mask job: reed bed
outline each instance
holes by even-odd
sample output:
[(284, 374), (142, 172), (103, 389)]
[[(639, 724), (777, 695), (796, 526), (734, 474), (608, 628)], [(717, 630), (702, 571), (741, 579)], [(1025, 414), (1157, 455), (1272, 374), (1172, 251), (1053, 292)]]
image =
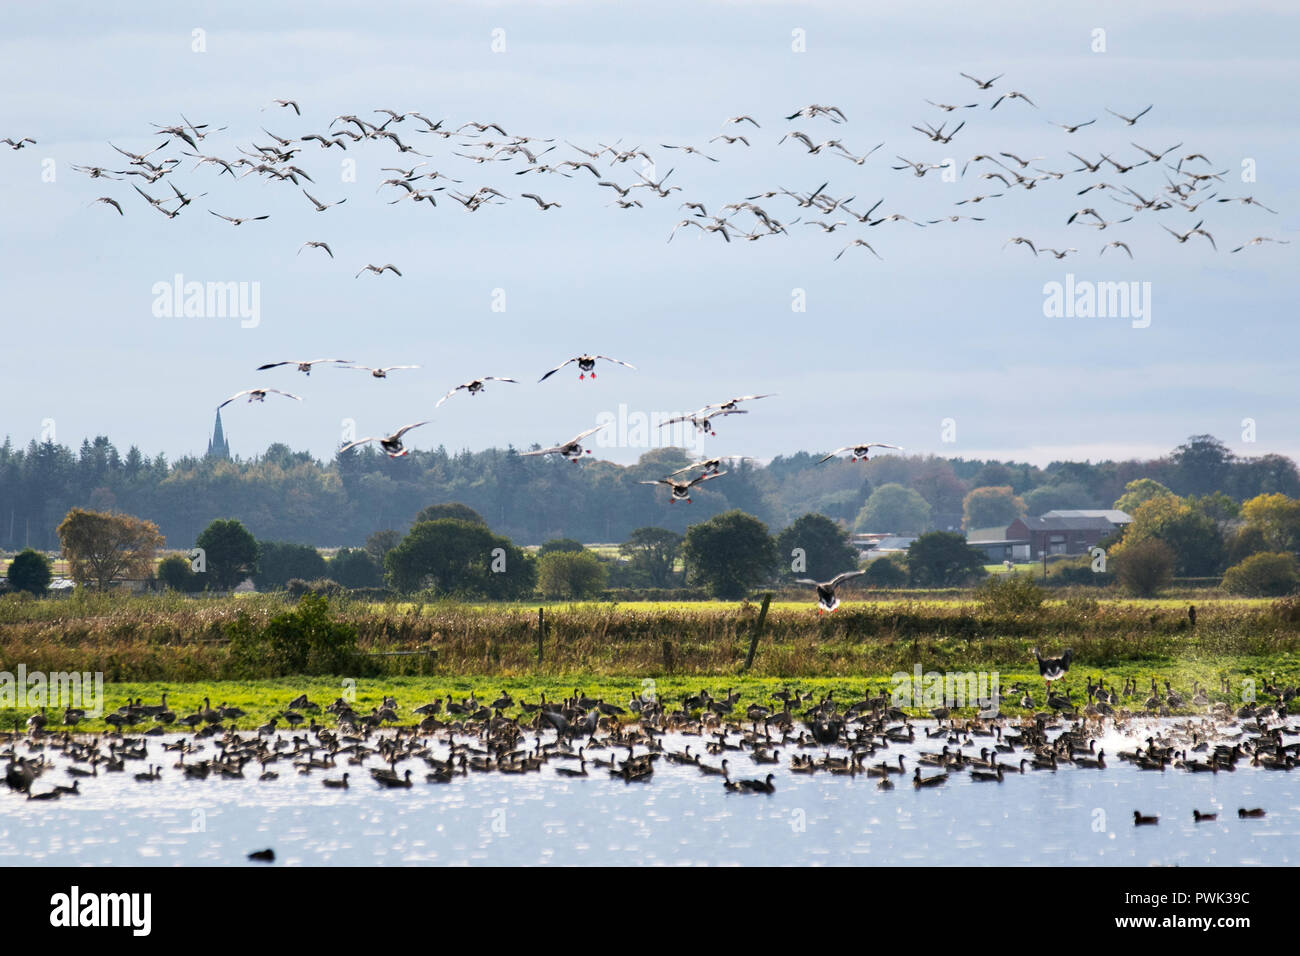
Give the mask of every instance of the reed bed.
[[(845, 603), (834, 615), (818, 616), (808, 603), (773, 603), (750, 674), (756, 677), (844, 677), (923, 668), (967, 670), (1022, 667), (1036, 644), (1048, 654), (1070, 645), (1082, 667), (1101, 667), (1232, 657), (1279, 658), (1284, 665), (1300, 650), (1300, 607), (1293, 601), (1204, 601), (1192, 626), (1184, 603), (1100, 600), (1076, 596), (1018, 614), (1001, 613), (969, 595), (964, 600), (894, 599)], [(330, 616), (353, 627), (365, 662), (357, 668), (366, 675), (543, 677), (569, 674), (717, 676), (737, 674), (759, 619), (757, 603), (549, 604), (539, 662), (537, 608), (518, 605), (470, 605), (453, 602), (367, 602), (338, 598), (331, 601)], [(283, 594), (200, 597), (80, 593), (66, 599), (38, 601), (10, 596), (0, 598), (0, 669), (102, 672), (108, 681), (208, 681), (266, 676), (235, 670), (229, 651), (229, 636), (236, 626), (262, 627), (296, 603)]]

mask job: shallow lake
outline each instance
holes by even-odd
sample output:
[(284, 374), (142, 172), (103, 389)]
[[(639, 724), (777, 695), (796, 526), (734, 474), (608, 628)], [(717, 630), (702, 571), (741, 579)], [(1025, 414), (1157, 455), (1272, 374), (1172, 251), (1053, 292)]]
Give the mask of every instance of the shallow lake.
[[(774, 795), (726, 793), (720, 778), (660, 759), (651, 781), (627, 783), (588, 763), (590, 778), (564, 779), (552, 768), (578, 764), (557, 761), (531, 774), (472, 773), (444, 785), (426, 784), (424, 762), (411, 759), (396, 768), (412, 770), (412, 789), (381, 789), (362, 766), (299, 775), (284, 759), (274, 765), (280, 779), (259, 783), (257, 765), (248, 765), (245, 780), (189, 779), (173, 768), (177, 754), (161, 752), (161, 738), (150, 739), (150, 758), (167, 768), (157, 783), (138, 783), (132, 777), (150, 761), (128, 761), (127, 771), (80, 780), (82, 795), (44, 803), (0, 792), (0, 865), (245, 865), (248, 851), (274, 847), (278, 865), (522, 864), (637, 865), (855, 864), (868, 865), (1288, 865), (1300, 861), (1300, 773), (1264, 770), (1241, 760), (1235, 773), (1142, 772), (1112, 755), (1141, 744), (1152, 724), (1129, 737), (1112, 734), (1097, 741), (1109, 754), (1105, 771), (1072, 767), (1008, 775), (1003, 783), (974, 783), (966, 772), (953, 772), (944, 787), (914, 790), (909, 779), (916, 752), (938, 750), (944, 741), (924, 739), (918, 721), (918, 741), (877, 752), (869, 764), (906, 757), (909, 775), (892, 777), (896, 789), (879, 791), (876, 777), (792, 774), (786, 750), (779, 765), (756, 765), (741, 751), (703, 758), (712, 765), (727, 756), (733, 778), (775, 775)], [(69, 783), (62, 756), (51, 755), (57, 764), (38, 779), (35, 792)], [(700, 751), (702, 738), (667, 735), (665, 749)], [(320, 781), (346, 771), (352, 774), (350, 790), (325, 789)], [(1161, 817), (1158, 826), (1133, 826), (1134, 809)], [(1266, 807), (1264, 819), (1238, 819), (1237, 808)], [(1217, 822), (1193, 823), (1193, 809), (1221, 814)], [(1018, 764), (1020, 754), (1003, 753), (1001, 763)]]

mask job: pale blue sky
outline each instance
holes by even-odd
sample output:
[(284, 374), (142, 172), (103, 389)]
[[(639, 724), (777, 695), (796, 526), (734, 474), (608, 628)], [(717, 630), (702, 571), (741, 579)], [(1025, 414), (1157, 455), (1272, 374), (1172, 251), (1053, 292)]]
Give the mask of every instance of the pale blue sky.
[[(872, 5), (854, 3), (456, 4), (259, 3), (242, 14), (219, 4), (147, 4), (125, 14), (80, 2), (0, 11), (0, 136), (34, 136), (37, 146), (0, 153), (0, 251), (5, 263), (0, 432), (24, 444), (51, 418), (63, 443), (102, 433), (150, 453), (202, 453), (218, 400), (261, 383), (299, 393), (306, 401), (231, 406), (223, 413), (234, 453), (250, 456), (278, 439), (328, 458), (348, 417), (364, 436), (432, 416), (410, 444), (454, 449), (556, 442), (591, 426), (601, 412), (677, 412), (752, 391), (781, 393), (722, 423), (707, 451), (764, 457), (873, 439), (944, 455), (1048, 460), (1162, 454), (1192, 433), (1213, 432), (1241, 454), (1298, 453), (1294, 243), (1227, 251), (1256, 235), (1296, 239), (1297, 13), (1282, 4), (1114, 4)], [(314, 177), (313, 196), (348, 203), (318, 215), (295, 187), (251, 176), (236, 183), (188, 160), (170, 178), (187, 193), (209, 191), (172, 222), (155, 213), (123, 182), (89, 181), (71, 163), (124, 167), (106, 141), (139, 153), (160, 143), (148, 125), (190, 120), (231, 127), (199, 145), (230, 160), (242, 144), (323, 131), (340, 112), (371, 117), (375, 107), (420, 111), (453, 127), (475, 118), (558, 143), (546, 161), (581, 157), (562, 143), (643, 145), (683, 191), (620, 211), (589, 174), (512, 176), (522, 161), (478, 166), (452, 156), (452, 142), (389, 126), (470, 189), (489, 183), (513, 198), (470, 215), (455, 203), (386, 205), (379, 168), (418, 161), (380, 142), (325, 152), (310, 142), (294, 161)], [(1065, 222), (1084, 205), (1116, 218), (1126, 209), (1105, 194), (1075, 192), (1102, 178), (1150, 196), (1166, 183), (1158, 166), (1095, 178), (1080, 172), (971, 207), (955, 200), (994, 191), (978, 164), (954, 184), (891, 170), (895, 155), (934, 162), (1007, 149), (1056, 172), (1078, 168), (1065, 151), (1139, 158), (1131, 144), (1210, 156), (1220, 197), (1254, 195), (1279, 214), (1230, 202), (1152, 213), (1102, 231)], [(799, 222), (786, 236), (728, 244), (690, 229), (666, 243), (684, 198), (720, 206), (780, 186), (808, 192), (828, 180), (827, 193), (923, 220), (959, 212), (988, 218), (926, 227), (850, 224), (829, 235)], [(1070, 274), (1080, 280), (1151, 282), (1151, 327), (1135, 330), (1126, 319), (1045, 319), (1042, 286)], [(154, 318), (151, 287), (180, 273), (188, 280), (260, 282), (261, 324), (245, 330), (233, 319)], [(422, 364), (381, 383), (351, 371), (253, 371), (263, 361), (336, 355), (369, 364)], [(537, 385), (543, 371), (579, 351), (605, 352), (639, 369), (602, 368), (595, 385), (566, 372)], [(863, 166), (776, 140), (795, 128), (860, 153), (885, 143)], [(520, 378), (478, 396), (432, 405), (450, 386), (482, 373)], [(957, 72), (1003, 76), (993, 91), (1023, 90), (1039, 106), (993, 101)], [(753, 113), (763, 128), (741, 127), (753, 147), (706, 142), (736, 113)], [(909, 126), (955, 118), (968, 122), (949, 146), (932, 144)], [(849, 122), (781, 118), (811, 101), (841, 107)], [(1013, 235), (1080, 252), (1061, 261), (1002, 244)], [(1160, 224), (1185, 231), (1201, 218), (1219, 244), (1175, 242)], [(759, 203), (786, 223), (807, 211), (777, 197)], [(352, 277), (367, 262), (398, 264), (405, 276)], [(602, 162), (602, 174), (628, 185), (637, 165)], [(232, 228), (205, 211), (272, 218)], [(662, 143), (693, 143), (722, 163), (661, 148)], [(854, 237), (868, 237), (884, 262), (859, 249), (833, 256)], [(297, 250), (306, 239), (328, 240), (338, 258)], [(1155, 105), (1131, 130), (1104, 111), (1134, 112)], [(1116, 237), (1131, 244), (1135, 259), (1098, 249)], [(631, 462), (644, 448), (603, 448), (603, 456)], [(357, 183), (340, 181), (343, 156), (357, 159)], [(298, 99), (304, 116), (268, 105), (273, 97)], [(1047, 123), (1095, 118), (1072, 136)], [(1257, 421), (1257, 444), (1241, 442), (1241, 420)], [(940, 114), (924, 100), (982, 106)], [(956, 443), (941, 442), (941, 419), (956, 419)], [(564, 204), (543, 214), (521, 191)], [(1240, 182), (1244, 158), (1256, 160), (1257, 182)], [(791, 312), (793, 289), (806, 290), (807, 313)], [(791, 51), (792, 30), (806, 30), (807, 53)], [(206, 30), (206, 53), (191, 52), (193, 29)], [(1106, 53), (1089, 50), (1096, 27), (1106, 30)], [(506, 312), (491, 311), (493, 289), (505, 290)], [(42, 182), (43, 160), (54, 159), (55, 182)], [(491, 51), (495, 28), (504, 30), (505, 52)], [(126, 216), (92, 200), (118, 197)], [(175, 140), (159, 156), (189, 148)]]

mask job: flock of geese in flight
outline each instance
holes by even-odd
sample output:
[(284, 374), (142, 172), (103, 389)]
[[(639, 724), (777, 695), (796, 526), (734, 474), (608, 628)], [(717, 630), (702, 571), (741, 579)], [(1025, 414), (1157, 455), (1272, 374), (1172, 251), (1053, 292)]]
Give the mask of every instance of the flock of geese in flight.
[[(138, 153), (109, 142), (119, 161), (73, 166), (95, 182), (130, 182), (130, 192), (94, 199), (124, 217), (132, 194), (171, 221), (208, 193), (177, 185), (177, 171), (192, 161), (191, 174), (203, 167), (236, 183), (250, 177), (302, 192), (305, 208), (320, 216), (347, 202), (349, 197), (335, 198), (316, 182), (303, 155), (356, 152), (362, 143), (387, 147), (404, 160), (383, 168), (378, 190), (394, 196), (386, 202), (458, 206), (467, 214), (524, 201), (540, 215), (562, 206), (536, 192), (514, 192), (507, 181), (468, 187), (462, 167), (516, 177), (591, 180), (592, 188), (614, 198), (608, 205), (627, 211), (670, 200), (685, 188), (670, 181), (677, 167), (660, 175), (651, 148), (614, 142), (589, 145), (507, 132), (500, 123), (473, 121), (453, 125), (420, 112), (378, 108), (365, 115), (341, 113), (316, 130), (281, 135), (261, 123), (260, 134), (219, 154), (207, 139), (228, 129), (180, 116), (179, 122), (154, 125), (150, 147)], [(1181, 246), (1198, 239), (1219, 248), (1198, 210), (1233, 203), (1277, 214), (1254, 196), (1223, 195), (1228, 171), (1181, 142), (1153, 149), (1134, 140), (1154, 104), (1131, 110), (1110, 108), (1099, 116), (1034, 120), (1063, 130), (1056, 136), (1071, 137), (1102, 122), (1125, 131), (1123, 138), (1092, 154), (1080, 145), (1054, 160), (995, 149), (977, 152), (962, 161), (960, 178), (978, 180), (977, 192), (952, 203), (963, 210), (914, 217), (886, 207), (884, 197), (867, 205), (831, 186), (832, 176), (807, 191), (780, 186), (731, 201), (712, 211), (702, 199), (683, 200), (678, 207), (687, 211), (667, 235), (694, 228), (729, 242), (791, 235), (792, 227), (813, 227), (824, 235), (859, 230), (833, 257), (860, 248), (881, 259), (877, 228), (906, 224), (919, 229), (991, 218), (964, 213), (1019, 191), (1045, 190), (1067, 179), (1081, 187), (1066, 186), (1090, 203), (1063, 216), (1064, 228), (1105, 230), (1157, 213), (1199, 215), (1193, 226), (1159, 224)], [(946, 117), (938, 126), (923, 120), (910, 128), (928, 144), (950, 147), (970, 137), (981, 109), (1042, 111), (1038, 97), (1005, 87), (1002, 73), (985, 79), (963, 72), (959, 82), (972, 84), (971, 95), (926, 104)], [(835, 105), (810, 104), (782, 116), (788, 127), (775, 140), (777, 149), (802, 151), (811, 163), (835, 156), (861, 168), (885, 143), (856, 153), (840, 131), (851, 126), (846, 113)], [(731, 115), (705, 147), (684, 143), (659, 143), (655, 148), (691, 161), (722, 162), (705, 148), (736, 158), (770, 135), (753, 115)], [(712, 436), (716, 419), (749, 412), (736, 405), (768, 396), (752, 395), (700, 408), (660, 424), (687, 423)], [(889, 170), (919, 178), (939, 171), (956, 176), (955, 159), (917, 158), (911, 146), (900, 147)], [(338, 358), (267, 363), (259, 371), (291, 364), (306, 375), (320, 363), (364, 371), (376, 379), (415, 365), (366, 366)], [(343, 445), (343, 452), (372, 441), (393, 457), (405, 454), (404, 435), (430, 422), (426, 419)], [(1059, 259), (1076, 254), (1079, 248), (1016, 234), (1002, 244)], [(670, 488), (670, 501), (690, 501), (690, 488), (724, 474), (714, 467), (687, 481), (670, 474), (657, 482)], [(633, 367), (609, 356), (584, 354), (564, 361), (541, 377), (542, 382), (572, 363), (594, 380), (598, 361)], [(527, 452), (580, 460), (591, 428), (562, 443)], [(219, 408), (241, 398), (260, 403), (271, 394), (301, 402), (300, 395), (259, 385), (234, 393)], [(209, 208), (210, 215), (236, 227), (268, 220), (271, 214), (244, 209), (237, 215)], [(484, 376), (454, 387), (437, 402), (437, 408), (461, 390), (474, 396), (489, 382), (518, 383), (510, 377)], [(354, 275), (401, 278), (406, 274), (396, 263), (365, 262)], [(298, 100), (283, 97), (263, 107), (301, 122), (304, 112)], [(849, 451), (855, 461), (887, 443), (858, 443), (837, 450), (822, 461)], [(298, 247), (334, 258), (336, 242), (311, 238)], [(1231, 252), (1288, 240), (1261, 235), (1242, 240)], [(1098, 254), (1114, 249), (1134, 257), (1131, 239), (1106, 240)], [(14, 151), (37, 145), (32, 136), (0, 139)], [(1149, 172), (1159, 176), (1144, 186), (1135, 177)], [(811, 133), (826, 123), (835, 134)]]
[[(250, 176), (296, 189), (311, 212), (324, 213), (349, 201), (327, 195), (310, 172), (304, 154), (357, 152), (361, 143), (384, 145), (406, 160), (381, 168), (378, 189), (392, 195), (387, 204), (454, 205), (469, 213), (522, 200), (541, 214), (563, 206), (535, 192), (515, 192), (508, 180), (467, 187), (467, 162), (478, 177), (490, 172), (533, 179), (589, 177), (592, 188), (613, 198), (609, 205), (627, 211), (668, 199), (686, 188), (670, 182), (676, 167), (659, 176), (653, 149), (691, 161), (723, 162), (704, 150), (726, 151), (729, 159), (759, 146), (768, 134), (751, 114), (730, 116), (704, 147), (681, 142), (626, 146), (621, 140), (584, 146), (556, 138), (507, 133), (500, 123), (472, 121), (453, 126), (420, 112), (377, 108), (364, 115), (343, 112), (319, 129), (282, 135), (260, 124), (260, 134), (220, 155), (204, 141), (228, 128), (188, 120), (152, 126), (162, 140), (139, 154), (108, 142), (120, 161), (104, 165), (82, 164), (73, 168), (97, 181), (127, 181), (150, 209), (175, 220), (198, 196), (175, 185), (176, 171), (191, 161), (237, 183)], [(971, 137), (980, 109), (1020, 109), (1029, 121), (1057, 127), (1065, 138), (1099, 123), (1125, 133), (1102, 149), (1064, 148), (1052, 159), (993, 148), (977, 151), (961, 162), (960, 178), (977, 180), (977, 191), (951, 205), (969, 207), (1068, 180), (1083, 188), (1066, 187), (1094, 204), (1069, 212), (1065, 226), (1103, 230), (1160, 212), (1196, 214), (1204, 204), (1239, 204), (1277, 214), (1254, 196), (1225, 195), (1227, 168), (1220, 169), (1202, 152), (1179, 143), (1155, 148), (1133, 141), (1154, 104), (1130, 111), (1105, 107), (1103, 115), (1045, 119), (1038, 99), (1018, 90), (1004, 89), (1002, 73), (986, 79), (962, 72), (975, 94), (952, 103), (923, 100), (947, 118), (937, 126), (923, 119), (909, 128), (929, 145), (954, 146)], [(779, 187), (728, 201), (711, 213), (704, 199), (683, 200), (677, 208), (687, 210), (667, 236), (691, 227), (729, 242), (791, 235), (791, 226), (814, 227), (827, 234), (863, 227), (834, 257), (860, 247), (879, 258), (875, 227), (903, 222), (919, 228), (990, 218), (953, 212), (913, 216), (881, 209), (886, 199), (855, 206), (859, 195), (832, 194), (830, 177), (809, 191)], [(807, 157), (837, 157), (860, 167), (886, 143), (856, 153), (839, 130), (851, 126), (845, 113), (835, 105), (811, 104), (783, 116), (788, 127), (774, 141), (779, 150), (799, 149)], [(889, 170), (922, 178), (932, 173), (956, 174), (954, 157), (908, 158), (918, 154), (910, 145), (897, 147)], [(1019, 235), (1005, 241), (1061, 259), (1078, 252), (1077, 246), (1059, 247)], [(1202, 217), (1190, 229), (1159, 223), (1181, 244), (1198, 237), (1218, 248)], [(235, 227), (268, 219), (270, 213), (207, 210)], [(405, 275), (396, 263), (361, 263), (355, 275)], [(304, 116), (299, 101), (285, 98), (262, 108), (288, 112), (297, 123)], [(1287, 240), (1261, 235), (1240, 241), (1231, 252)], [(334, 259), (334, 246), (322, 239), (308, 239), (298, 250), (319, 250)], [(33, 136), (0, 139), (14, 151), (37, 144)], [(124, 217), (126, 196), (95, 198)], [(1134, 254), (1130, 241), (1116, 238), (1099, 247)], [(791, 208), (793, 218), (773, 205), (758, 205), (771, 199)], [(829, 123), (836, 134), (809, 132)], [(1153, 173), (1145, 186), (1136, 179)]]

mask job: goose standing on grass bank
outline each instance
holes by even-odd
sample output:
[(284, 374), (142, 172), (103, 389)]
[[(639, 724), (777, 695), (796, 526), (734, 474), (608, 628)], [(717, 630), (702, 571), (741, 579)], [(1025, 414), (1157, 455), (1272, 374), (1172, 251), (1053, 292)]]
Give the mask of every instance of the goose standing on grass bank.
[(438, 400), (435, 407), (439, 407), (457, 392), (464, 389), (472, 396), (483, 390), (486, 382), (491, 381), (514, 383), (519, 383), (512, 378), (492, 376), (484, 376), (456, 386)]
[(669, 487), (671, 492), (669, 502), (684, 501), (691, 504), (690, 491), (692, 487), (705, 481), (725, 475), (727, 473), (715, 471), (703, 473), (688, 481), (676, 481), (669, 477), (653, 481), (642, 481), (638, 483), (649, 485), (665, 485)]
[(429, 419), (403, 426), (393, 433), (385, 437), (366, 437), (347, 444), (340, 448), (338, 453), (341, 454), (363, 444), (371, 442), (378, 442), (391, 459), (404, 456), (409, 452), (404, 448), (402, 437), (405, 433), (413, 429), (429, 423)]
[(589, 376), (592, 380), (597, 376), (594, 370), (597, 360), (605, 360), (635, 370), (635, 366), (620, 360), (606, 356), (583, 354), (567, 360), (546, 373), (538, 381), (544, 381), (568, 365), (576, 363), (580, 370), (579, 380), (584, 379)]
[(796, 583), (812, 586), (816, 588), (818, 599), (818, 614), (833, 612), (841, 605), (836, 593), (839, 586), (846, 581), (865, 574), (865, 570), (856, 570), (842, 573), (828, 582), (819, 582), (812, 579), (797, 579)]
[(557, 454), (574, 463), (578, 462), (584, 453), (591, 454), (591, 450), (582, 448), (581, 442), (607, 426), (602, 424), (583, 432), (566, 442), (558, 445), (520, 453), (523, 456), (537, 456), (551, 454)]
[(222, 408), (247, 394), (249, 402), (263, 402), (269, 393), (279, 394), (294, 400), (302, 401), (301, 397), (278, 389), (270, 388), (249, 388), (236, 393), (221, 403), (218, 408)]
[(1051, 684), (1057, 681), (1063, 679), (1069, 668), (1073, 657), (1072, 649), (1067, 648), (1060, 658), (1043, 658), (1036, 647), (1031, 650), (1037, 662), (1040, 672), (1047, 685), (1047, 693), (1051, 695)]
[(870, 449), (879, 447), (902, 450), (902, 446), (879, 442), (872, 442), (855, 445), (845, 446), (837, 449), (819, 460), (819, 464), (830, 460), (847, 451), (852, 452), (851, 462), (867, 461)]

